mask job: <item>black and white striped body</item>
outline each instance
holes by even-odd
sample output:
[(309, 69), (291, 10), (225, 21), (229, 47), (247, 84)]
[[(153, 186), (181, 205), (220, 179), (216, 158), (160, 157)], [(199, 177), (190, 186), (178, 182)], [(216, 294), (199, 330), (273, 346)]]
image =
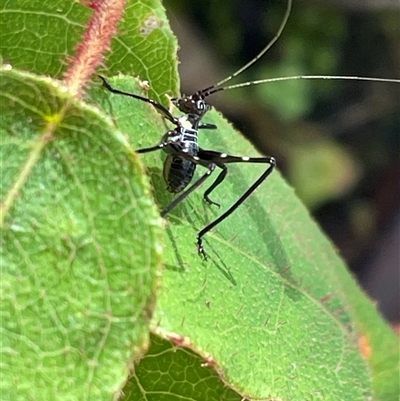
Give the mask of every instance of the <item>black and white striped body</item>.
[(197, 140), (200, 121), (203, 116), (211, 108), (205, 101), (194, 96), (180, 98), (177, 107), (183, 112), (188, 114), (178, 119), (178, 125), (176, 129), (168, 132), (162, 140), (169, 143), (163, 149), (168, 155), (164, 162), (163, 175), (165, 181), (167, 185), (167, 190), (172, 193), (178, 193), (183, 191), (191, 181), (194, 175), (197, 164), (192, 160), (182, 157), (182, 154), (187, 154), (193, 157), (197, 156), (199, 149)]
[(169, 155), (164, 162), (163, 175), (165, 181), (167, 185), (167, 190), (172, 193), (178, 193), (184, 190), (191, 181), (196, 169), (196, 163), (190, 160), (181, 157), (182, 152), (192, 156), (197, 156), (199, 148), (197, 143), (198, 131), (192, 128), (186, 128), (183, 126), (167, 133), (169, 145), (162, 149)]

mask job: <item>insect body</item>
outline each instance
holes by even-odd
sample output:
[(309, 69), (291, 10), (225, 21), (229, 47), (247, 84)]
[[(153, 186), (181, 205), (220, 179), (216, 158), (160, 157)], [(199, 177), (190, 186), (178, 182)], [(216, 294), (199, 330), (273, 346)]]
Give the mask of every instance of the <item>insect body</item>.
[(190, 113), (178, 119), (176, 128), (173, 132), (177, 134), (174, 139), (174, 143), (167, 146), (164, 150), (168, 155), (164, 163), (164, 172), (163, 170), (164, 179), (167, 184), (167, 191), (174, 193), (178, 193), (183, 191), (191, 181), (195, 172), (197, 163), (190, 159), (181, 157), (181, 153), (186, 153), (192, 157), (196, 157), (199, 151), (199, 147), (197, 142), (199, 125), (203, 116), (210, 108), (205, 102), (201, 102), (198, 106), (198, 114)]
[[(274, 157), (247, 157), (235, 156), (210, 150), (205, 150), (197, 145), (198, 129), (217, 129), (215, 125), (202, 122), (201, 120), (206, 112), (212, 108), (205, 102), (202, 90), (191, 96), (175, 99), (174, 102), (181, 111), (187, 114), (180, 118), (175, 117), (162, 105), (150, 99), (114, 88), (107, 82), (105, 78), (100, 76), (106, 89), (113, 93), (132, 97), (151, 104), (163, 114), (165, 118), (175, 125), (174, 129), (164, 134), (159, 143), (152, 147), (137, 150), (138, 153), (146, 153), (163, 149), (168, 155), (164, 163), (164, 177), (169, 191), (175, 193), (182, 193), (166, 208), (160, 212), (163, 217), (204, 182), (214, 171), (218, 166), (221, 170), (215, 181), (204, 193), (204, 199), (210, 204), (219, 205), (210, 199), (209, 195), (216, 187), (222, 183), (226, 176), (228, 171), (226, 164), (233, 163), (260, 163), (269, 165), (265, 172), (258, 179), (231, 207), (215, 220), (202, 229), (198, 234), (197, 239), (198, 253), (206, 259), (207, 255), (204, 249), (202, 239), (205, 234), (236, 210), (247, 198), (268, 176), (272, 171), (276, 163)], [(193, 177), (197, 164), (204, 167), (208, 170), (197, 181), (187, 188)]]
[[(233, 74), (214, 85), (198, 91), (192, 95), (171, 100), (184, 115), (179, 118), (175, 117), (161, 104), (151, 99), (114, 88), (107, 82), (105, 78), (100, 76), (106, 89), (113, 93), (128, 96), (149, 103), (159, 111), (175, 127), (163, 136), (158, 144), (154, 146), (137, 150), (138, 153), (146, 153), (158, 150), (162, 150), (168, 154), (164, 164), (164, 178), (167, 184), (167, 190), (173, 193), (180, 194), (160, 214), (164, 216), (196, 189), (214, 172), (216, 168), (220, 169), (219, 175), (203, 195), (204, 199), (210, 204), (220, 206), (209, 197), (213, 190), (223, 182), (228, 172), (227, 164), (234, 163), (258, 163), (267, 165), (266, 170), (245, 192), (230, 208), (200, 231), (197, 236), (197, 246), (199, 254), (206, 260), (207, 255), (204, 249), (202, 240), (204, 235), (234, 212), (272, 172), (276, 164), (275, 159), (269, 156), (257, 157), (249, 157), (235, 156), (201, 148), (198, 144), (198, 132), (202, 129), (217, 129), (215, 125), (203, 122), (202, 119), (211, 108), (205, 99), (216, 92), (270, 82), (297, 79), (322, 79), (361, 80), (399, 83), (399, 80), (361, 77), (337, 76), (305, 76), (283, 77), (247, 82), (223, 87), (221, 85), (237, 76), (261, 58), (279, 37), (282, 32), (290, 13), (292, 0), (288, 0), (286, 13), (277, 34), (257, 56)], [(197, 165), (205, 166), (206, 172), (190, 186)]]
[(195, 172), (196, 164), (191, 160), (180, 157), (179, 153), (184, 151), (193, 156), (197, 156), (198, 152), (197, 134), (198, 134), (196, 130), (183, 128), (177, 137), (179, 142), (175, 147), (172, 144), (164, 149), (169, 154), (164, 164), (163, 174), (165, 182), (167, 183), (167, 190), (172, 193), (178, 193), (184, 190), (191, 181)]

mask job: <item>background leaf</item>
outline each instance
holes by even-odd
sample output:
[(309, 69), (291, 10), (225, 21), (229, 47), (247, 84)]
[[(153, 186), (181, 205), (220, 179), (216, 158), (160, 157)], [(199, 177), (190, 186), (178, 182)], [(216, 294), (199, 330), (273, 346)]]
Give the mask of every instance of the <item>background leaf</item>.
[(15, 67), (39, 74), (62, 78), (66, 68), (68, 58), (72, 56), (73, 52), (83, 33), (85, 25), (89, 18), (91, 12), (90, 8), (82, 6), (79, 2), (68, 1), (36, 2), (25, 0), (6, 0), (0, 6), (1, 17), (0, 22), (0, 50), (3, 58), (3, 62), (11, 64)]
[[(0, 50), (4, 63), (9, 63), (18, 68), (45, 75), (62, 78), (66, 70), (69, 58), (73, 57), (75, 48), (80, 40), (92, 10), (83, 3), (58, 0), (51, 2), (38, 2), (14, 0), (8, 0), (0, 5), (0, 12), (3, 17), (0, 21)], [(106, 75), (120, 72), (137, 76), (152, 83), (149, 92), (149, 96), (164, 103), (167, 101), (164, 94), (177, 95), (179, 90), (179, 82), (176, 57), (177, 41), (170, 30), (162, 4), (156, 0), (141, 0), (128, 3), (123, 19), (119, 25), (119, 35), (115, 39), (108, 59)]]
[(166, 105), (169, 103), (164, 95), (175, 96), (179, 94), (179, 79), (176, 54), (178, 49), (177, 40), (170, 29), (163, 5), (157, 0), (142, 0), (129, 3), (126, 9), (124, 17), (119, 27), (119, 34), (115, 39), (112, 46), (112, 51), (107, 59), (107, 74), (112, 75), (119, 73), (130, 75), (149, 81), (150, 85), (148, 96)]
[(224, 401), (243, 401), (243, 399), (236, 391), (225, 385), (218, 375), (213, 366), (207, 366), (203, 358), (187, 348), (180, 347), (155, 335), (151, 335), (151, 347), (146, 355), (138, 364), (135, 369), (135, 374), (124, 389), (124, 400), (139, 401), (153, 399), (157, 400), (164, 399), (171, 401), (186, 399), (191, 400)]

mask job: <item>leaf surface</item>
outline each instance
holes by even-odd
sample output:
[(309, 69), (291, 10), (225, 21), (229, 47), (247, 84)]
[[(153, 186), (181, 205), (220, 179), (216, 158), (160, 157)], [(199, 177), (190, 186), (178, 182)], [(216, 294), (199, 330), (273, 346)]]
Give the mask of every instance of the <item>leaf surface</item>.
[[(162, 210), (174, 197), (166, 191), (162, 176), (163, 153), (157, 152), (136, 157), (132, 149), (155, 145), (168, 128), (151, 106), (129, 98), (111, 95), (94, 83), (91, 99), (102, 107), (104, 113), (70, 99), (58, 82), (2, 69), (2, 130), (3, 192), (8, 208), (2, 235), (2, 343), (3, 361), (8, 372), (1, 391), (12, 400), (39, 399), (114, 399), (127, 378), (134, 357), (142, 355), (147, 343), (148, 323), (153, 310), (161, 246), (158, 214), (152, 205), (150, 192), (140, 159), (152, 181), (156, 202)], [(124, 389), (125, 399), (241, 400), (243, 396), (261, 399), (368, 400), (373, 392), (378, 400), (396, 400), (398, 396), (398, 341), (351, 278), (328, 240), (323, 236), (293, 192), (275, 171), (239, 209), (204, 238), (210, 261), (204, 262), (198, 257), (195, 242), (196, 232), (231, 205), (263, 171), (263, 165), (230, 165), (228, 178), (211, 196), (222, 205), (220, 210), (206, 205), (201, 195), (214, 178), (174, 209), (166, 219), (167, 245), (165, 253), (166, 266), (152, 328), (154, 333), (150, 353), (135, 366), (134, 376)], [(92, 10), (77, 3), (54, 2), (50, 4), (8, 1), (1, 6), (0, 50), (4, 61), (33, 72), (61, 77)], [(103, 73), (109, 77), (120, 72), (149, 81), (150, 90), (128, 78), (109, 79), (114, 86), (168, 103), (165, 94), (176, 95), (178, 86), (175, 40), (170, 31), (160, 3), (154, 0), (130, 2)], [(217, 123), (218, 131), (199, 131), (200, 146), (239, 155), (257, 155), (253, 148), (214, 111), (204, 121)], [(364, 344), (363, 358), (358, 349), (358, 342)]]
[[(63, 78), (70, 58), (74, 56), (74, 51), (84, 32), (92, 10), (83, 3), (58, 0), (50, 2), (39, 2), (12, 0), (7, 0), (0, 5), (0, 51), (4, 62), (9, 63), (15, 67), (40, 74)], [(169, 26), (163, 5), (158, 0), (142, 0), (128, 2), (123, 18), (118, 27), (118, 34), (115, 38), (108, 58), (107, 69), (103, 74), (108, 75), (123, 73), (139, 77), (150, 82), (149, 96), (162, 102), (166, 102), (165, 94), (176, 96), (179, 90), (179, 82), (176, 57), (177, 41)]]
[(4, 68), (1, 72), (1, 100), (3, 115), (1, 121), (2, 192), (1, 303), (2, 327), (1, 343), (3, 372), (1, 393), (4, 399), (15, 400), (112, 400), (123, 386), (133, 360), (146, 350), (148, 343), (148, 326), (154, 308), (157, 271), (161, 261), (161, 220), (149, 195), (150, 189), (138, 158), (121, 132), (115, 130), (111, 121), (100, 114), (97, 109), (71, 99), (65, 89), (55, 81)]
[[(203, 262), (197, 254), (195, 240), (197, 231), (235, 202), (264, 169), (261, 165), (229, 165), (229, 174), (225, 182), (213, 192), (212, 199), (222, 204), (221, 210), (210, 207), (201, 198), (206, 186), (192, 194), (168, 215), (166, 258), (166, 270), (154, 320), (155, 332), (165, 338), (191, 348), (207, 359), (211, 356), (220, 375), (243, 396), (265, 399), (269, 397), (302, 400), (313, 393), (314, 399), (329, 400), (350, 399), (366, 401), (371, 393), (371, 378), (368, 366), (358, 349), (359, 337), (365, 333), (360, 330), (360, 313), (373, 314), (375, 327), (393, 347), (394, 338), (347, 272), (343, 263), (307, 212), (276, 170), (235, 213), (206, 236), (205, 245), (210, 257), (209, 262)], [(219, 125), (217, 131), (200, 130), (199, 140), (202, 147), (238, 155), (257, 155), (251, 146), (216, 113), (212, 111), (204, 121)], [(157, 203), (163, 208), (174, 198), (165, 191), (161, 176), (163, 158), (162, 151), (141, 155), (154, 186)], [(119, 127), (125, 132), (135, 132), (130, 120), (134, 112), (131, 105), (135, 100), (111, 95), (111, 102)], [(164, 130), (160, 130), (158, 137), (152, 138), (146, 128), (137, 132), (131, 138), (138, 148), (156, 145)], [(135, 90), (129, 80), (120, 79), (112, 81), (115, 87)], [(386, 378), (396, 373), (393, 363)], [(378, 355), (382, 348), (373, 351)]]

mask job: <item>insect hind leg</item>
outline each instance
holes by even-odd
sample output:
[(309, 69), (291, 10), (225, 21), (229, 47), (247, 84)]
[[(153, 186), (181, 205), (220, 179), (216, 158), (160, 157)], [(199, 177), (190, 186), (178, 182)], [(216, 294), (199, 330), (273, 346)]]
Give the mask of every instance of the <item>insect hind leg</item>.
[(227, 167), (223, 164), (222, 165), (218, 165), (222, 170), (214, 182), (205, 192), (203, 196), (204, 200), (209, 204), (212, 205), (216, 205), (219, 209), (220, 205), (220, 204), (210, 199), (209, 194), (219, 185), (223, 182), (227, 175), (228, 171)]
[[(198, 252), (206, 261), (207, 257), (207, 253), (205, 252), (202, 239), (206, 233), (223, 221), (237, 209), (262, 183), (272, 172), (276, 166), (276, 162), (275, 158), (267, 156), (263, 157), (242, 157), (229, 155), (224, 153), (220, 153), (213, 151), (202, 150), (199, 154), (203, 160), (205, 158), (219, 166), (230, 163), (254, 163), (269, 164), (269, 167), (264, 172), (227, 211), (203, 228), (197, 235), (197, 244)], [(226, 175), (226, 172), (225, 175), (221, 180), (217, 179), (210, 188), (206, 191), (207, 195), (222, 182)], [(223, 171), (227, 171), (226, 165)]]

